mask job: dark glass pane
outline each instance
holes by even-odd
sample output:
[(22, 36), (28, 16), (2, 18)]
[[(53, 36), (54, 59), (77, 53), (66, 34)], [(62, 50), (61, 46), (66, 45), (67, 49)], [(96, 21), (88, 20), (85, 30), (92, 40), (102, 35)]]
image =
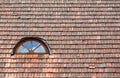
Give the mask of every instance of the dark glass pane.
[(38, 53), (45, 53), (46, 52), (44, 47), (43, 46), (40, 46), (33, 52)]
[(30, 41), (28, 41), (23, 44), (26, 48), (30, 50), (31, 49), (31, 45)]
[(17, 52), (20, 53), (28, 53), (29, 51), (25, 48), (22, 46), (19, 47)]

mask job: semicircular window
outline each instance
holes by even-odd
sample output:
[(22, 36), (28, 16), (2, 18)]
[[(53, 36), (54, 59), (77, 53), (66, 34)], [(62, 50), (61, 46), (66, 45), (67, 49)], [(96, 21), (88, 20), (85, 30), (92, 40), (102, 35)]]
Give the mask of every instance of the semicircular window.
[(25, 53), (29, 54), (33, 53), (37, 53), (46, 54), (46, 53), (51, 54), (50, 52), (50, 48), (46, 41), (44, 39), (36, 37), (35, 38), (31, 37), (26, 37), (22, 39), (21, 39), (14, 48), (13, 51), (12, 55), (15, 53), (19, 54), (20, 53), (24, 54)]

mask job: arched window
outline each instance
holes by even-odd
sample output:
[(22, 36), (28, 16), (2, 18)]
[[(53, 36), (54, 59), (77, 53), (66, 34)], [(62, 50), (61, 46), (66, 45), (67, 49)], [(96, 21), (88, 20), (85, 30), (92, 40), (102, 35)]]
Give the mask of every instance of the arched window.
[(46, 53), (51, 54), (49, 45), (47, 43), (44, 39), (36, 37), (27, 37), (23, 38), (17, 43), (13, 49), (13, 53), (12, 51), (11, 55), (18, 54), (28, 54), (35, 53), (46, 54), (48, 54)]

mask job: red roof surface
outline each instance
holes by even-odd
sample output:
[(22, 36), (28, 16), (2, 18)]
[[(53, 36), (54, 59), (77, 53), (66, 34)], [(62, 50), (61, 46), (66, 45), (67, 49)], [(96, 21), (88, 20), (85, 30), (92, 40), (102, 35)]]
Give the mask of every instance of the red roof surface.
[[(0, 0), (0, 78), (48, 78), (46, 77), (55, 78), (92, 78), (120, 78), (120, 0)], [(28, 36), (44, 38), (48, 43), (50, 45), (52, 54), (44, 55), (37, 54), (29, 55), (17, 55), (11, 56), (10, 53), (12, 52), (13, 48), (20, 39)]]

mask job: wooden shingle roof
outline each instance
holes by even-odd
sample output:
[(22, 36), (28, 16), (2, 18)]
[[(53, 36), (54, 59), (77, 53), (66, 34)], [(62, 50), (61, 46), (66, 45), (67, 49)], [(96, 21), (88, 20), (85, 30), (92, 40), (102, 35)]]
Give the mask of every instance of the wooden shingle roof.
[[(0, 78), (46, 78), (50, 77), (51, 78), (88, 78), (120, 78), (120, 0), (0, 0)], [(17, 55), (11, 56), (10, 53), (12, 52), (13, 48), (20, 39), (24, 37), (30, 37), (39, 37), (45, 39), (49, 44), (51, 49), (52, 55), (42, 55), (38, 54), (28, 55)]]

